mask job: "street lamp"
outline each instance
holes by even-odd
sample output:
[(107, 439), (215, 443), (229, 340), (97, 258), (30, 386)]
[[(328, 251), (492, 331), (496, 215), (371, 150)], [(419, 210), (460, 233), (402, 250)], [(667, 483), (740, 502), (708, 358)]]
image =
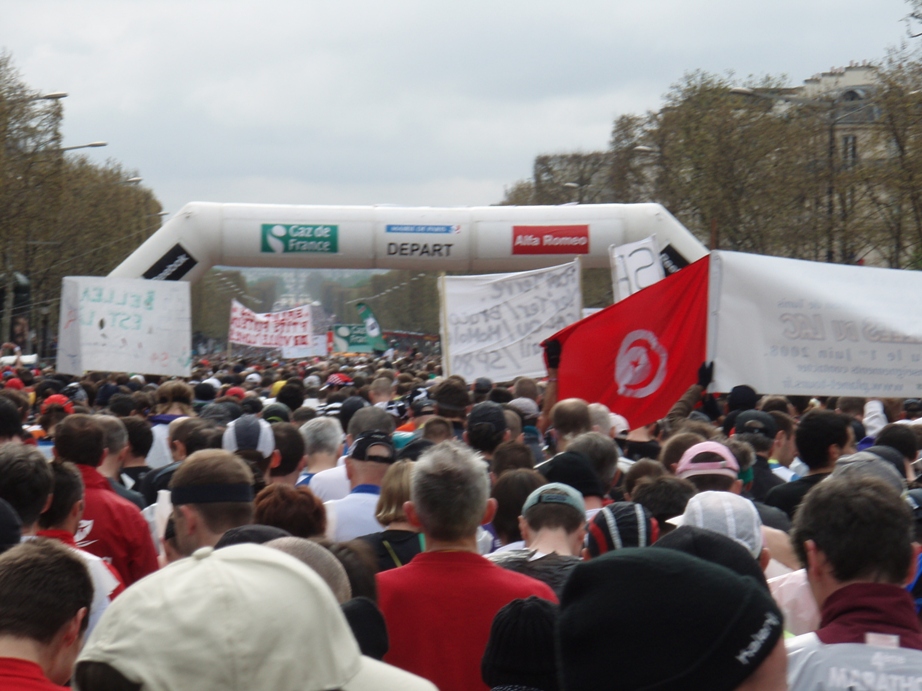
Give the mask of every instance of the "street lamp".
[(87, 144), (63, 147), (56, 148), (51, 150), (52, 151), (59, 152), (63, 153), (64, 152), (88, 148), (95, 148), (104, 147), (108, 145), (108, 143), (104, 141), (96, 141)]

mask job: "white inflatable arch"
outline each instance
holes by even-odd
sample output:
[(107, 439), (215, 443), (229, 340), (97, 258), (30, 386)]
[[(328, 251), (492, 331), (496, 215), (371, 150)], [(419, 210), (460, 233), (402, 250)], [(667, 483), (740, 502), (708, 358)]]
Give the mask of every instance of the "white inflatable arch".
[(617, 204), (545, 206), (500, 206), (457, 208), (370, 206), (310, 206), (206, 203), (196, 202), (187, 205), (109, 274), (114, 277), (196, 281), (212, 266), (303, 268), (375, 268), (444, 271), (507, 272), (552, 266), (579, 256), (585, 268), (609, 268), (609, 245), (620, 245), (655, 235), (668, 274), (705, 255), (708, 250), (659, 204)]

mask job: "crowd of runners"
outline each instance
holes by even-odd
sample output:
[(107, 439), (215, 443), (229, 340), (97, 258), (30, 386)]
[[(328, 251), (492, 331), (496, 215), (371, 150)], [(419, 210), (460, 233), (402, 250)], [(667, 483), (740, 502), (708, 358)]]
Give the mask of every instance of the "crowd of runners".
[(137, 373), (89, 373), (79, 378), (14, 362), (0, 370), (0, 688), (108, 690), (541, 690), (922, 689), (920, 546), (922, 487), (916, 480), (922, 437), (922, 400), (762, 396), (744, 383), (720, 395), (708, 393), (714, 366), (702, 365), (697, 381), (661, 420), (632, 429), (629, 413), (579, 399), (557, 400), (554, 353), (546, 378), (498, 382), (443, 376), (438, 360), (410, 352), (389, 357), (318, 358), (303, 362), (200, 359), (188, 378), (152, 377)]

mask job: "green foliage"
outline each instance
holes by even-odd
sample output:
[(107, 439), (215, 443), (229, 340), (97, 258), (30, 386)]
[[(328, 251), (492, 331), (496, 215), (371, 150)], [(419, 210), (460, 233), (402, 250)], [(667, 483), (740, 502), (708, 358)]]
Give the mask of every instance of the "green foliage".
[[(86, 158), (61, 151), (62, 100), (47, 97), (25, 85), (8, 55), (0, 52), (0, 249), (4, 270), (25, 274), (32, 283), (33, 312), (31, 322), (38, 325), (40, 309), (51, 308), (50, 323), (55, 325), (62, 278), (67, 275), (105, 275), (159, 227), (161, 207), (150, 190), (127, 181), (138, 174), (113, 161), (100, 165), (89, 162)], [(8, 333), (8, 311), (4, 310), (0, 333)]]

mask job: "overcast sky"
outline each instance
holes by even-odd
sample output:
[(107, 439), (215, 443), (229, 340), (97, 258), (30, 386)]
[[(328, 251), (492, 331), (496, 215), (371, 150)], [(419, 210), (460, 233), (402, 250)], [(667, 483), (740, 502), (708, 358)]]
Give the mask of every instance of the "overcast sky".
[(338, 204), (481, 205), (500, 201), (505, 187), (529, 175), (535, 154), (606, 148), (613, 119), (620, 114), (657, 108), (667, 88), (689, 70), (785, 75), (795, 84), (817, 72), (854, 61), (877, 60), (906, 36), (904, 0), (647, 0), (493, 1), (379, 0), (371, 2), (288, 0), (119, 0), (0, 0), (0, 48), (11, 53), (27, 84), (46, 91), (66, 91), (64, 133), (67, 146), (107, 139), (109, 148), (90, 150), (94, 160), (115, 159), (138, 172), (171, 214), (190, 201)]

